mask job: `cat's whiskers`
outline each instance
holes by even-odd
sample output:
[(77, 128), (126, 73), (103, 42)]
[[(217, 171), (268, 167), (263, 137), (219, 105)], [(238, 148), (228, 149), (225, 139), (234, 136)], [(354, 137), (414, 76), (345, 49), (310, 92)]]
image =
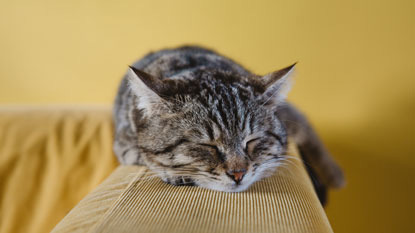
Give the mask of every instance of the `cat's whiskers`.
[(180, 168), (176, 169), (167, 170), (159, 169), (161, 170), (153, 169), (152, 171), (159, 174), (163, 174), (164, 173), (170, 175), (168, 176), (183, 177), (187, 177), (192, 179), (196, 179), (201, 176), (205, 176), (205, 175), (198, 172), (196, 173), (194, 169), (187, 169)]
[(257, 171), (255, 172), (254, 177), (257, 177), (262, 178), (267, 177), (273, 174), (280, 163), (281, 159), (282, 158), (275, 158), (275, 157), (273, 158), (268, 160), (262, 163)]
[[(281, 175), (289, 177), (295, 177), (295, 175), (292, 170), (292, 168), (291, 170), (288, 166), (290, 165), (286, 164), (281, 164), (278, 168), (279, 175), (281, 176)], [(289, 174), (288, 176), (286, 173), (287, 171)]]
[(289, 164), (297, 169), (301, 169), (302, 168), (301, 165), (296, 162), (295, 162), (291, 160), (295, 160), (301, 162), (302, 160), (298, 158), (293, 156), (285, 155), (281, 160), (281, 162), (284, 162)]

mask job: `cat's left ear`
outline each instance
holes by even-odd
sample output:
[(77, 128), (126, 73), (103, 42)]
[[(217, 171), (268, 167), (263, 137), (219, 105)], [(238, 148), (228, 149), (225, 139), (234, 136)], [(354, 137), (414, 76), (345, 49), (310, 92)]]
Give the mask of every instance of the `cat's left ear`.
[(147, 112), (151, 112), (154, 105), (161, 102), (162, 100), (161, 96), (163, 92), (166, 88), (166, 84), (158, 78), (152, 75), (130, 66), (130, 68), (127, 73), (128, 86), (129, 86), (133, 94), (139, 98), (138, 105), (137, 107), (146, 111)]
[(265, 90), (261, 97), (262, 100), (267, 103), (273, 103), (277, 104), (285, 99), (291, 87), (293, 73), (294, 73), (296, 63), (295, 63), (287, 67), (271, 73), (266, 75), (261, 78), (262, 85), (264, 86)]

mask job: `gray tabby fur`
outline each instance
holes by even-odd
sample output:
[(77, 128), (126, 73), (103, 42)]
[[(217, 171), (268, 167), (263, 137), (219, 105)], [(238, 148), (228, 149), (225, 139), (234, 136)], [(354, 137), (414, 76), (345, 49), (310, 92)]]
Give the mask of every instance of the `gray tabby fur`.
[[(291, 105), (284, 100), (289, 87), (289, 79), (294, 65), (262, 77), (253, 74), (235, 62), (208, 49), (187, 46), (174, 49), (168, 49), (149, 54), (134, 64), (128, 71), (121, 83), (115, 102), (114, 110), (115, 132), (114, 151), (119, 161), (124, 165), (138, 164), (147, 166), (157, 175), (166, 182), (177, 185), (196, 185), (211, 189), (230, 192), (243, 191), (256, 181), (271, 174), (291, 157), (286, 154), (287, 137), (292, 137), (299, 147), (303, 157), (313, 169), (323, 184), (332, 187), (341, 187), (344, 182), (342, 172), (330, 156), (305, 118)], [(237, 173), (243, 175), (241, 180), (235, 179)]]

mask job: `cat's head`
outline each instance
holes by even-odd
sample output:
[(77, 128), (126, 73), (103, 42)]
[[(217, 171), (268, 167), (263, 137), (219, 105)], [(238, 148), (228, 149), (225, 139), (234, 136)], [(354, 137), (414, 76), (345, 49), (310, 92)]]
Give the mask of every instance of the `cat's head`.
[(141, 158), (149, 168), (165, 181), (176, 185), (187, 184), (192, 184), (211, 189), (230, 192), (243, 191), (256, 181), (273, 173), (283, 159), (286, 148), (287, 138), (283, 125), (276, 116), (275, 112), (277, 107), (284, 99), (289, 87), (289, 77), (293, 70), (294, 65), (264, 76), (242, 76), (238, 74), (207, 69), (202, 69), (178, 74), (172, 78), (162, 80), (149, 74), (131, 67), (128, 74), (129, 85), (136, 98), (131, 125), (136, 127), (139, 151)]

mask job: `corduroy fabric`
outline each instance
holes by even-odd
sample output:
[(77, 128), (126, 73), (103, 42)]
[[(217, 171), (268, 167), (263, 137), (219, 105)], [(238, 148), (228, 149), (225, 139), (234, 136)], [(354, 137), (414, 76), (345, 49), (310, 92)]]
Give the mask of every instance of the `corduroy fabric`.
[(103, 217), (119, 198), (127, 189), (132, 180), (135, 180), (130, 178), (144, 174), (146, 169), (144, 167), (128, 166), (120, 166), (100, 185), (90, 194), (85, 197), (54, 229), (53, 232), (85, 232), (93, 227), (96, 223), (100, 221)]
[[(207, 232), (240, 233), (285, 232), (289, 233), (300, 232), (332, 232), (329, 222), (314, 192), (310, 181), (301, 162), (293, 160), (273, 176), (256, 183), (249, 190), (239, 193), (227, 193), (214, 191), (196, 187), (178, 187), (166, 184), (156, 177), (144, 167), (138, 166), (121, 166), (96, 190), (89, 195), (62, 220), (53, 231), (54, 233), (73, 232), (133, 232), (160, 233), (169, 232), (174, 233)], [(297, 154), (295, 148), (291, 145), (291, 154)], [(126, 188), (121, 191), (122, 187)]]

